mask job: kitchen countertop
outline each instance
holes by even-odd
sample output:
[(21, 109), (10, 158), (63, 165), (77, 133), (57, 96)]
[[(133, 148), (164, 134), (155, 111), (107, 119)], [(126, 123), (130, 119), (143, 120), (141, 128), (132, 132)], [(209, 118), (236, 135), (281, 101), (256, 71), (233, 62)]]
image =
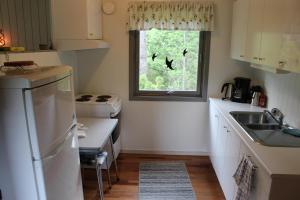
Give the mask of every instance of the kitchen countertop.
[(230, 114), (231, 111), (251, 111), (255, 112), (264, 110), (263, 108), (252, 106), (249, 104), (236, 103), (229, 101), (223, 101), (220, 99), (214, 98), (210, 98), (210, 103), (214, 104), (218, 109), (223, 116), (232, 127), (242, 140), (256, 157), (259, 162), (272, 177), (276, 176), (289, 175), (300, 175), (300, 148), (280, 147), (274, 147), (264, 146), (260, 144), (256, 143), (250, 139), (246, 132), (241, 126)]

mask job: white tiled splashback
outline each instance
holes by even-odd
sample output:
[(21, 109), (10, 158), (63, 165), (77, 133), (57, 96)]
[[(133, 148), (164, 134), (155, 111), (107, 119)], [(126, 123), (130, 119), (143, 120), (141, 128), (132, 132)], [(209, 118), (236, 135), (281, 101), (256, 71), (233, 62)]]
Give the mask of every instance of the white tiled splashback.
[(285, 115), (285, 121), (291, 125), (300, 128), (300, 74), (291, 73), (289, 74), (276, 74), (260, 71), (255, 72), (256, 76), (259, 80), (258, 80), (265, 88), (267, 93), (268, 99), (268, 109), (276, 107), (280, 109)]

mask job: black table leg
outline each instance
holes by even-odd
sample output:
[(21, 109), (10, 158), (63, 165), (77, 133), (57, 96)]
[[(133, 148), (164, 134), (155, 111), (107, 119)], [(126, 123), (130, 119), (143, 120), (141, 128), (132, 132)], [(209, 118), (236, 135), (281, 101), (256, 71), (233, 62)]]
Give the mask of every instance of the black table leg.
[(115, 170), (117, 181), (119, 181), (119, 177), (118, 170), (117, 161), (115, 155), (115, 151), (114, 150), (112, 137), (110, 134), (110, 141), (112, 153), (113, 161), (114, 162)]

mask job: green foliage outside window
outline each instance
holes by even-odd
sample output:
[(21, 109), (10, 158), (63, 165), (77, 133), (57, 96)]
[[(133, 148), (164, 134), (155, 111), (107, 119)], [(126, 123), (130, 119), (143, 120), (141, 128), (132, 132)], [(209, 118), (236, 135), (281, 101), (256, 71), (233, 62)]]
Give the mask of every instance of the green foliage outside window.
[[(140, 49), (139, 90), (150, 91), (197, 91), (198, 66), (199, 36), (199, 32), (195, 31), (169, 31), (152, 29), (154, 30), (140, 32)], [(169, 60), (173, 60), (172, 66), (173, 66), (175, 70), (171, 70), (166, 67), (165, 60), (167, 56)], [(151, 56), (155, 53), (157, 56), (153, 61)], [(185, 48), (188, 52), (184, 57), (183, 54)]]

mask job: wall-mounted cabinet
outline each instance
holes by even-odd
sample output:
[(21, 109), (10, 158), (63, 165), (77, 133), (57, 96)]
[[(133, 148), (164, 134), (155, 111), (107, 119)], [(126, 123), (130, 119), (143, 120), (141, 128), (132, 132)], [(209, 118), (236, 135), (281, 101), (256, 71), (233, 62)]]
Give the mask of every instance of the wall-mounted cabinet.
[(246, 46), (247, 34), (248, 24), (249, 6), (250, 0), (239, 0), (234, 3), (232, 27), (232, 38), (235, 38), (231, 40), (231, 57), (238, 60), (245, 61), (246, 61)]
[(289, 10), (288, 15), (289, 25), (287, 34), (284, 34), (282, 41), (282, 47), (280, 53), (280, 60), (282, 63), (280, 67), (280, 68), (293, 72), (300, 72), (300, 11), (300, 1), (298, 0), (287, 0), (289, 3)]
[(234, 8), (232, 34), (232, 47), (231, 45), (232, 58), (253, 63), (258, 69), (261, 65), (261, 69), (276, 72), (282, 72), (282, 70), (297, 72), (300, 72), (300, 22), (299, 18), (300, 0), (236, 0), (234, 3)]
[(246, 60), (252, 62), (250, 63), (260, 64), (261, 58), (262, 60), (260, 53), (261, 48), (262, 32), (263, 23), (262, 22), (263, 16), (264, 0), (249, 0), (249, 9), (248, 22), (246, 22), (248, 25), (246, 43)]
[(102, 21), (101, 0), (51, 0), (52, 27), (53, 35), (53, 39), (54, 47), (59, 50), (77, 50), (84, 49), (103, 48), (107, 48), (108, 44), (102, 41)]

